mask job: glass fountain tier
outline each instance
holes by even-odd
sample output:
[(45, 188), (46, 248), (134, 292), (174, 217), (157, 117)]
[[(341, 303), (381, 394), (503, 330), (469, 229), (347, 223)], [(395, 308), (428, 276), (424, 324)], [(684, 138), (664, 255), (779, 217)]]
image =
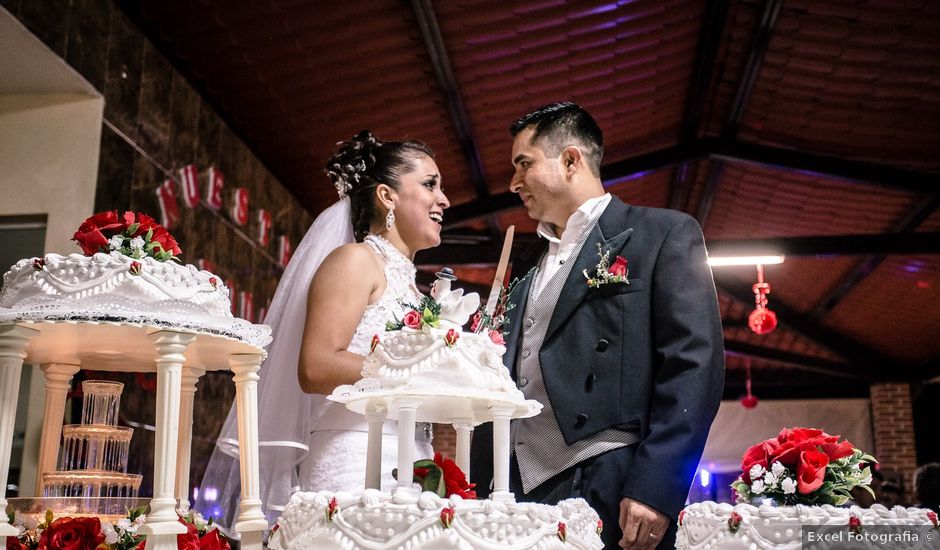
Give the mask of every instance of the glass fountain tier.
[[(90, 380), (82, 382), (83, 400), (81, 424), (63, 426), (61, 451), (57, 471), (43, 473), (43, 496), (48, 498), (69, 497), (80, 497), (86, 499), (113, 498), (137, 498), (142, 475), (127, 473), (128, 454), (133, 428), (117, 426), (118, 413), (123, 384), (119, 382)], [(89, 502), (88, 507), (94, 509), (93, 503)]]

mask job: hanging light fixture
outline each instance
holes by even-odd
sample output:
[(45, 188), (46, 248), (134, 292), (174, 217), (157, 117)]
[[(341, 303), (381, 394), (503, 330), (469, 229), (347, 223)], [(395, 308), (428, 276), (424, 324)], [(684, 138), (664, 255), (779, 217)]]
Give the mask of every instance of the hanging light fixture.
[(764, 281), (763, 264), (757, 264), (758, 282), (753, 285), (752, 289), (755, 295), (755, 300), (756, 308), (748, 315), (748, 326), (755, 334), (762, 335), (772, 332), (777, 327), (777, 318), (775, 313), (767, 307), (768, 302), (767, 297), (771, 290), (770, 284)]

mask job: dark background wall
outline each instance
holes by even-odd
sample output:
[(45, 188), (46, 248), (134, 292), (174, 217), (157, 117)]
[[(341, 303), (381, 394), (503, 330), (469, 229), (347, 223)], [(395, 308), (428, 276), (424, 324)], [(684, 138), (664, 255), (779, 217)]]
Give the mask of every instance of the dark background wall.
[[(282, 271), (276, 264), (278, 234), (287, 234), (296, 247), (312, 219), (217, 114), (111, 0), (0, 0), (0, 4), (104, 95), (105, 106), (95, 210), (128, 209), (147, 213), (160, 219), (156, 188), (179, 168), (193, 162), (202, 171), (214, 164), (225, 176), (224, 208), (216, 213), (202, 206), (188, 210), (180, 200), (181, 221), (171, 232), (181, 245), (183, 263), (196, 263), (197, 259), (210, 260), (224, 281), (253, 294), (256, 313), (269, 302)], [(229, 373), (209, 373), (198, 383), (192, 453), (191, 484), (197, 486), (235, 391)], [(121, 415), (126, 423), (138, 426), (154, 425), (154, 375), (137, 376), (81, 372), (75, 381), (90, 377), (124, 380), (125, 386)], [(154, 433), (144, 426), (135, 430), (129, 470), (145, 475), (143, 494), (150, 495)], [(246, 187), (250, 194), (250, 222), (239, 231), (232, 228), (227, 211), (234, 187)], [(252, 240), (256, 230), (255, 209), (268, 209), (274, 220), (271, 243), (264, 248)], [(311, 174), (311, 185), (331, 185), (323, 174)]]

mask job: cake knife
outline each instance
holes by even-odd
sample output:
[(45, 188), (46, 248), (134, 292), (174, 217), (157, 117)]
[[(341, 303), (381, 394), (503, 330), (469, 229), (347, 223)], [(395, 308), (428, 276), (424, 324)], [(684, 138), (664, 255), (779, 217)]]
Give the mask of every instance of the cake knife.
[(507, 230), (494, 279), (493, 285), (484, 310), (487, 314), (491, 316), (495, 310), (499, 296), (504, 280), (509, 260), (509, 256), (511, 251), (514, 233), (514, 225), (510, 225)]

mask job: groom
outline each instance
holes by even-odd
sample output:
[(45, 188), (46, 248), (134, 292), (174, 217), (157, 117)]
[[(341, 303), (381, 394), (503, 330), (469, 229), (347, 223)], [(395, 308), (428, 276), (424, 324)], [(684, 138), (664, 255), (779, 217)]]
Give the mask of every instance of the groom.
[[(539, 245), (514, 263), (514, 274), (530, 274), (514, 290), (505, 362), (525, 397), (544, 403), (542, 414), (513, 422), (510, 488), (519, 500), (553, 504), (565, 498), (584, 497), (605, 523), (602, 535), (606, 548), (673, 548), (677, 516), (684, 503), (722, 394), (724, 373), (722, 334), (715, 290), (700, 228), (694, 219), (677, 211), (631, 206), (605, 192), (599, 175), (604, 144), (601, 131), (588, 112), (571, 103), (556, 103), (531, 112), (512, 124), (514, 174), (509, 189), (520, 195), (531, 218), (538, 220)], [(472, 477), (484, 491), (492, 476), (492, 436), (478, 432), (473, 439)]]

